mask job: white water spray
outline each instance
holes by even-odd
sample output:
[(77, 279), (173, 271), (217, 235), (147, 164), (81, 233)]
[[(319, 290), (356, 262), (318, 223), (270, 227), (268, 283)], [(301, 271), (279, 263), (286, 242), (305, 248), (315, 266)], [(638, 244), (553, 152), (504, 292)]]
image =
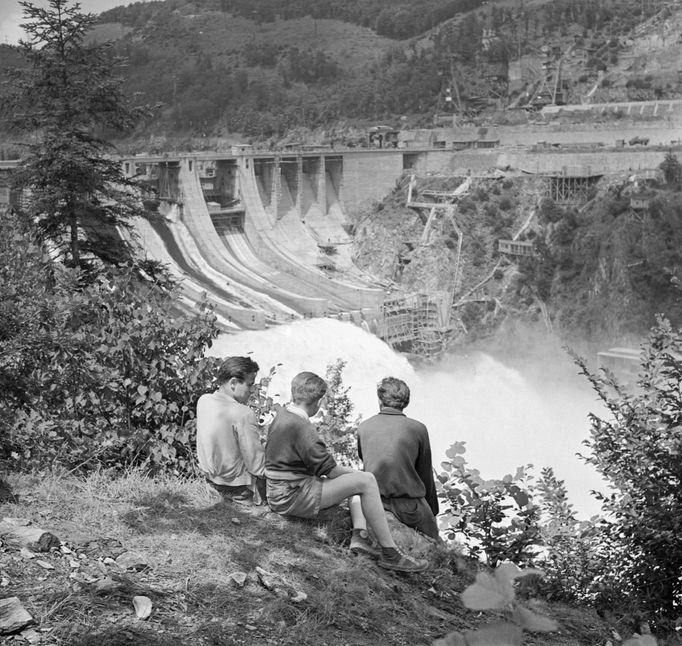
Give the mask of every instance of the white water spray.
[[(406, 413), (428, 425), (432, 445), (434, 466), (438, 472), (446, 450), (454, 441), (466, 441), (466, 457), (470, 467), (479, 469), (484, 478), (499, 478), (525, 464), (534, 464), (536, 476), (544, 466), (552, 466), (557, 477), (566, 481), (570, 499), (581, 516), (585, 518), (600, 511), (598, 504), (589, 493), (590, 489), (605, 489), (598, 474), (575, 456), (589, 432), (588, 413), (600, 410), (595, 394), (580, 380), (559, 381), (548, 376), (534, 380), (484, 354), (477, 354), (457, 360), (454, 364), (415, 370), (406, 359), (376, 337), (351, 324), (329, 319), (312, 319), (260, 331), (251, 331), (221, 336), (208, 353), (214, 356), (243, 355), (249, 353), (260, 364), (262, 373), (281, 363), (268, 391), (275, 401), (288, 402), (290, 378), (304, 369), (324, 376), (328, 365), (340, 358), (347, 362), (342, 377), (358, 414), (366, 418), (377, 412), (376, 385), (385, 375), (404, 379), (413, 393)], [(554, 376), (557, 367), (555, 358), (551, 365)], [(569, 359), (564, 358), (565, 368), (570, 371)]]

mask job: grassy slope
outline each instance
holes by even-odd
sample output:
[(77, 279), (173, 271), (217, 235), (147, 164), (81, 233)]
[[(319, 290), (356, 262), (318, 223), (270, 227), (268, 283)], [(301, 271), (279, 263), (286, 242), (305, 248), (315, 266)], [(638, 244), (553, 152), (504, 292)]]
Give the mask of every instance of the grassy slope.
[[(416, 575), (393, 574), (379, 569), (372, 561), (351, 556), (342, 545), (333, 543), (317, 528), (222, 501), (201, 482), (167, 478), (152, 480), (135, 473), (117, 480), (96, 474), (85, 480), (45, 475), (40, 477), (14, 476), (9, 480), (20, 502), (0, 505), (0, 517), (22, 517), (57, 535), (74, 553), (65, 556), (56, 551), (37, 557), (52, 564), (55, 570), (45, 570), (33, 559), (25, 560), (7, 538), (0, 551), (0, 577), (3, 581), (2, 597), (17, 596), (35, 619), (38, 643), (74, 646), (136, 644), (159, 646), (200, 646), (238, 644), (356, 645), (427, 644), (450, 631), (472, 628), (493, 618), (463, 609), (458, 594), (472, 579), (472, 573), (458, 569), (453, 551), (435, 555), (431, 571)], [(525, 644), (601, 644), (609, 633), (592, 612), (539, 604), (562, 624), (561, 633), (527, 636)], [(150, 566), (144, 572), (126, 571), (102, 560), (123, 550), (136, 551)], [(285, 582), (286, 594), (269, 591), (258, 581), (257, 565)], [(131, 599), (136, 595), (149, 596), (154, 606), (149, 620), (136, 618)], [(249, 575), (243, 589), (231, 582), (230, 574), (240, 571)], [(296, 603), (290, 598), (294, 592), (304, 592), (308, 598)]]

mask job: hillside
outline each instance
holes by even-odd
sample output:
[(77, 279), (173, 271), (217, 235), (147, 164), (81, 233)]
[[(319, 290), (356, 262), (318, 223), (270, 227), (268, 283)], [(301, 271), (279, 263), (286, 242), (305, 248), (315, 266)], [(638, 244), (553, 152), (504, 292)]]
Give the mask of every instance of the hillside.
[[(198, 481), (170, 477), (150, 479), (134, 472), (115, 480), (101, 473), (78, 479), (68, 476), (13, 476), (10, 481), (18, 501), (0, 503), (0, 518), (23, 518), (60, 539), (62, 546), (45, 553), (22, 550), (5, 534), (0, 555), (3, 597), (17, 597), (36, 622), (4, 643), (82, 646), (140, 644), (149, 646), (276, 645), (429, 645), (452, 630), (469, 630), (496, 619), (496, 613), (477, 613), (464, 609), (458, 595), (474, 578), (475, 571), (449, 551), (432, 556), (433, 569), (418, 575), (391, 574), (378, 568), (371, 560), (351, 556), (340, 541), (347, 538), (344, 531), (330, 535), (312, 525), (283, 519), (271, 513), (226, 502)], [(527, 645), (548, 646), (604, 643), (611, 628), (592, 612), (537, 600), (528, 602), (537, 612), (551, 615), (560, 625), (560, 632), (528, 634)], [(145, 595), (152, 603), (149, 619), (136, 618), (132, 598)]]
[[(378, 121), (398, 126), (432, 126), (436, 114), (458, 113), (462, 119), (488, 123), (532, 118), (532, 108), (555, 99), (571, 103), (680, 97), (682, 10), (659, 2), (564, 0), (525, 2), (510, 0), (483, 3), (478, 0), (425, 0), (419, 3), (355, 2), (262, 1), (255, 4), (234, 0), (194, 3), (187, 0), (170, 0), (118, 7), (103, 14), (93, 39), (110, 40), (130, 64), (122, 70), (128, 94), (159, 109), (138, 130), (136, 139), (140, 147), (150, 135), (172, 139), (198, 137), (206, 143), (211, 137), (241, 137), (270, 144), (280, 141), (293, 128), (299, 128), (298, 136), (318, 141), (351, 141), (357, 129)], [(8, 48), (0, 49), (0, 70), (10, 64)]]
[[(513, 321), (553, 332), (565, 341), (587, 343), (594, 349), (604, 344), (632, 343), (635, 347), (654, 323), (654, 313), (664, 313), (674, 325), (682, 324), (679, 283), (681, 270), (679, 213), (682, 207), (678, 181), (666, 182), (661, 171), (657, 176), (628, 174), (603, 178), (574, 204), (559, 204), (545, 197), (544, 179), (514, 174), (471, 178), (464, 187), (465, 178), (429, 176), (417, 177), (412, 190), (412, 200), (438, 201), (429, 195), (446, 195), (453, 204), (450, 214), (443, 208), (438, 216), (429, 218), (429, 207), (408, 208), (408, 177), (387, 199), (359, 214), (355, 222), (356, 262), (367, 271), (391, 283), (394, 289), (406, 291), (453, 292), (453, 340), (470, 342), (484, 338)], [(534, 255), (526, 257), (500, 253), (499, 240), (516, 240), (531, 247)], [(456, 186), (466, 189), (457, 195)]]

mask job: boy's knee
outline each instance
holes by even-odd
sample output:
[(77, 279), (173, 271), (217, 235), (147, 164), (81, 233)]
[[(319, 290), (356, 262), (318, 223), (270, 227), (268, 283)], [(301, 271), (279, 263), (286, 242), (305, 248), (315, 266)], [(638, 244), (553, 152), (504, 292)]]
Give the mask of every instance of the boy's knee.
[(373, 489), (378, 488), (377, 482), (375, 477), (373, 473), (363, 471), (358, 473), (361, 474), (361, 480), (364, 490), (367, 491)]

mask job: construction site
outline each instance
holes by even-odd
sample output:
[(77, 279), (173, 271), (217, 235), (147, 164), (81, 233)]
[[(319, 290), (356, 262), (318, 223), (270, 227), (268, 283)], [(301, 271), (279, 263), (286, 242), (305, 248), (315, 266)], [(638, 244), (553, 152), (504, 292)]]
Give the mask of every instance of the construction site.
[[(542, 188), (536, 199), (546, 197), (561, 205), (578, 205), (605, 174), (653, 173), (661, 162), (667, 129), (649, 130), (650, 146), (624, 149), (614, 142), (609, 146), (515, 145), (504, 128), (496, 130), (495, 146), (461, 150), (457, 130), (432, 131), (431, 136), (449, 138), (449, 145), (419, 145), (419, 137), (399, 139), (396, 146), (349, 150), (294, 151), (269, 153), (246, 150), (176, 156), (139, 156), (121, 159), (124, 174), (141, 182), (159, 217), (135, 221), (135, 231), (148, 257), (164, 262), (182, 286), (181, 308), (192, 312), (205, 297), (212, 303), (223, 330), (257, 329), (310, 317), (332, 317), (355, 322), (400, 351), (428, 359), (443, 353), (453, 332), (466, 327), (457, 310), (467, 303), (488, 303), (495, 308), (496, 298), (485, 286), (517, 257), (533, 255), (533, 244), (519, 238), (534, 216), (524, 212), (511, 235), (495, 241), (497, 260), (490, 260), (486, 277), (470, 270), (476, 260), (466, 248), (478, 224), (461, 216), (458, 206), (473, 184), (509, 177), (534, 177)], [(398, 181), (407, 181), (402, 219), (417, 222), (411, 245), (428, 255), (433, 236), (447, 230), (452, 241), (446, 268), (449, 273), (445, 288), (424, 282), (421, 289), (405, 289), (395, 275), (384, 276), (358, 268), (357, 234), (351, 216), (391, 194)], [(422, 180), (439, 176), (458, 179), (453, 190), (416, 189)], [(15, 162), (4, 162), (0, 172), (0, 196), (5, 204), (11, 200), (8, 179)]]

